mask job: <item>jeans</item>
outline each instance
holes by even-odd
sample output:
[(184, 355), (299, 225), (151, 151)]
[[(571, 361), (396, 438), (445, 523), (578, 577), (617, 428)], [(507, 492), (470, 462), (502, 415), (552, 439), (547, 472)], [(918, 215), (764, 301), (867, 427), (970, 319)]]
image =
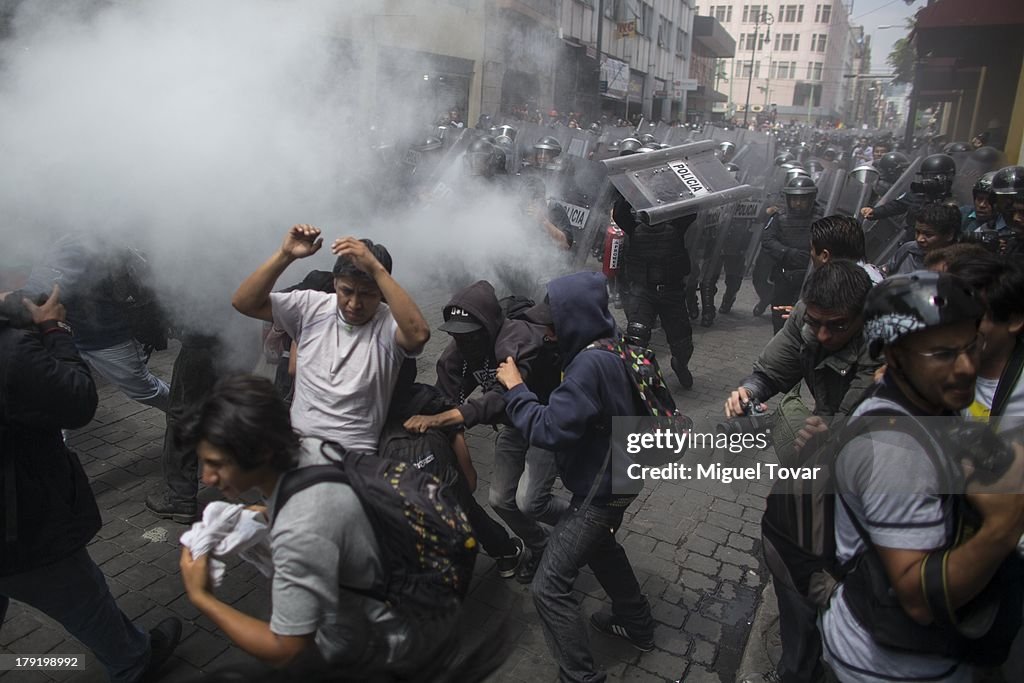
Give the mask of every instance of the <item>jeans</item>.
[(68, 632), (90, 649), (106, 669), (112, 683), (131, 682), (137, 680), (149, 662), (150, 652), (149, 636), (133, 625), (121, 611), (109, 591), (105, 578), (84, 548), (58, 562), (20, 574), (0, 577), (0, 623), (5, 615), (10, 598), (30, 605), (62, 624)]
[(561, 681), (594, 683), (606, 680), (604, 672), (596, 671), (589, 645), (588, 629), (572, 589), (581, 567), (588, 564), (612, 603), (612, 612), (633, 634), (652, 636), (654, 627), (649, 604), (641, 593), (638, 582), (624, 550), (615, 538), (626, 508), (594, 505), (582, 509), (583, 498), (577, 496), (553, 532), (532, 585), (534, 602), (542, 623), (547, 644), (558, 662)]
[(198, 459), (195, 450), (183, 450), (175, 447), (173, 435), (176, 424), (185, 412), (204, 400), (211, 391), (217, 379), (214, 360), (219, 347), (215, 345), (197, 346), (183, 344), (175, 361), (172, 372), (162, 459), (162, 472), (172, 500), (194, 504), (198, 493)]
[(557, 473), (554, 453), (528, 444), (523, 434), (514, 427), (504, 426), (497, 436), (494, 453), (494, 471), (489, 496), (490, 505), (515, 534), (520, 537), (528, 548), (539, 553), (543, 551), (547, 541), (547, 532), (537, 521), (555, 526), (568, 507), (566, 501), (553, 495), (552, 489)]
[(94, 371), (116, 386), (128, 397), (142, 404), (154, 407), (164, 412), (168, 410), (169, 396), (169, 386), (161, 379), (152, 374), (146, 364), (139, 343), (133, 339), (101, 349), (89, 350), (79, 350), (81, 356)]

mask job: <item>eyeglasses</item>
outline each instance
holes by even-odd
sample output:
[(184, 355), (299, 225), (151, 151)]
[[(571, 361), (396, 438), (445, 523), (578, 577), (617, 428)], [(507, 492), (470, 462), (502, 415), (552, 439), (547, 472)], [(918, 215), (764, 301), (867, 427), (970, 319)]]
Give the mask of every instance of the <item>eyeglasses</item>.
[(970, 358), (974, 358), (980, 350), (980, 336), (975, 336), (971, 343), (965, 346), (954, 348), (942, 348), (927, 352), (924, 352), (911, 350), (912, 353), (930, 359), (939, 364), (950, 365), (954, 363), (962, 354), (966, 354)]
[(826, 321), (821, 321), (805, 315), (803, 321), (806, 326), (812, 331), (816, 333), (823, 327), (833, 334), (847, 332), (853, 325), (853, 321), (847, 319), (843, 319)]

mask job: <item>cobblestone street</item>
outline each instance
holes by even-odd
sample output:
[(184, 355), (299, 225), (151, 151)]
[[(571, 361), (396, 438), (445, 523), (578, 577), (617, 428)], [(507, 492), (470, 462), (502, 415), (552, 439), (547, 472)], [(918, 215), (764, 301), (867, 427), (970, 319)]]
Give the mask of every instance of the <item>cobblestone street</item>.
[[(619, 535), (654, 609), (656, 650), (643, 655), (622, 641), (594, 633), (591, 646), (613, 681), (734, 681), (765, 576), (760, 560), (759, 521), (768, 487), (747, 481), (726, 485), (697, 482), (650, 482), (627, 513)], [(179, 537), (186, 527), (154, 517), (143, 506), (144, 496), (159, 486), (164, 417), (104, 385), (95, 420), (68, 440), (83, 462), (103, 515), (104, 526), (88, 550), (107, 576), (110, 587), (123, 611), (145, 629), (174, 614), (184, 621), (184, 637), (163, 679), (169, 683), (248, 659), (189, 604), (178, 575)], [(770, 320), (751, 317), (754, 295), (748, 279), (732, 314), (719, 316), (713, 328), (694, 327), (693, 391), (681, 391), (673, 375), (668, 380), (682, 411), (694, 418), (696, 431), (713, 431), (727, 393), (750, 370), (751, 362), (770, 336)], [(547, 649), (527, 586), (498, 578), (491, 559), (481, 556), (466, 607), (470, 622), (481, 625), (503, 612), (510, 614), (516, 649), (492, 680), (500, 682), (554, 681), (558, 671)], [(0, 654), (86, 654), (86, 671), (8, 673), (0, 678), (20, 683), (41, 680), (100, 681), (105, 677), (96, 661), (55, 623), (20, 604), (12, 604), (0, 633)], [(268, 583), (252, 566), (235, 561), (217, 595), (244, 612), (263, 618), (269, 617)], [(469, 433), (469, 443), (480, 480), (476, 496), (486, 504), (495, 431), (480, 426)], [(607, 605), (597, 581), (586, 569), (576, 585), (587, 615)], [(433, 381), (435, 360), (449, 339), (436, 331), (420, 362), (420, 381)], [(417, 293), (418, 303), (436, 328), (446, 296)], [(176, 345), (152, 358), (154, 371), (169, 381)], [(663, 334), (659, 329), (653, 339), (660, 359), (668, 357)], [(711, 453), (690, 453), (684, 463), (708, 462)], [(202, 490), (200, 503), (216, 499), (216, 490)], [(737, 465), (754, 457), (742, 454)]]

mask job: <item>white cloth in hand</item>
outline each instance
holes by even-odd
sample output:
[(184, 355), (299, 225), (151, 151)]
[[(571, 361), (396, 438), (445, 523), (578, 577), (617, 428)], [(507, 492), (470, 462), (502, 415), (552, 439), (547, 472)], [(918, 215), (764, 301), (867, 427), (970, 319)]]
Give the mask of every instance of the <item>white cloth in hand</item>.
[(269, 542), (269, 527), (263, 514), (252, 510), (247, 510), (244, 505), (217, 501), (208, 504), (203, 513), (203, 518), (181, 536), (180, 543), (189, 548), (193, 558), (210, 554), (209, 570), (212, 586), (217, 587), (222, 583), (226, 565), (221, 559), (232, 554), (237, 554), (244, 560), (255, 566), (266, 578), (274, 572)]

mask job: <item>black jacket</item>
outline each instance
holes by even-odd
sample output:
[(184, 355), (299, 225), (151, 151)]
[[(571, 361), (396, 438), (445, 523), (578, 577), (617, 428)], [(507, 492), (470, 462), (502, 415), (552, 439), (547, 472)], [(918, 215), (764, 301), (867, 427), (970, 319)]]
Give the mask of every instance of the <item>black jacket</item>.
[[(464, 309), (482, 323), (488, 334), (491, 351), (487, 358), (472, 363), (466, 360), (453, 341), (448, 346), (437, 361), (437, 387), (451, 400), (457, 402), (467, 429), (479, 424), (507, 424), (504, 398), (505, 389), (496, 381), (497, 365), (510, 356), (514, 358), (525, 381), (544, 403), (560, 380), (560, 368), (557, 364), (557, 354), (551, 354), (545, 340), (546, 327), (528, 321), (505, 319), (491, 283), (479, 281), (452, 297), (448, 305), (456, 305)], [(478, 397), (469, 398), (478, 386), (483, 393)]]
[[(0, 576), (22, 573), (64, 558), (84, 547), (101, 527), (100, 515), (86, 475), (77, 457), (64, 446), (61, 428), (80, 428), (91, 421), (98, 403), (96, 388), (88, 368), (77, 352), (69, 335), (60, 329), (42, 334), (10, 327), (5, 320), (0, 320), (0, 481), (0, 530), (4, 531), (0, 556)], [(8, 495), (12, 479), (16, 493), (13, 502)], [(16, 534), (13, 541), (7, 539), (11, 530)]]

